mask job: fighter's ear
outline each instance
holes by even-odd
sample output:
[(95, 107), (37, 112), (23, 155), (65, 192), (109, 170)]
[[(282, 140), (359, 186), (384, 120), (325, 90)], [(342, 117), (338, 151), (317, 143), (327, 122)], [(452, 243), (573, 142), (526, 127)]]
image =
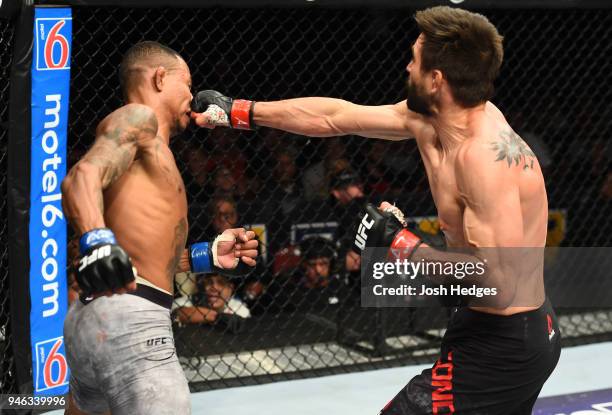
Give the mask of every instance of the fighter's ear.
[(160, 92), (162, 91), (165, 85), (165, 81), (167, 73), (166, 67), (160, 66), (155, 69), (154, 76), (154, 85), (157, 91)]
[(431, 71), (431, 77), (432, 92), (435, 93), (439, 92), (442, 86), (443, 80), (444, 82), (444, 77), (443, 73), (439, 70), (435, 69)]

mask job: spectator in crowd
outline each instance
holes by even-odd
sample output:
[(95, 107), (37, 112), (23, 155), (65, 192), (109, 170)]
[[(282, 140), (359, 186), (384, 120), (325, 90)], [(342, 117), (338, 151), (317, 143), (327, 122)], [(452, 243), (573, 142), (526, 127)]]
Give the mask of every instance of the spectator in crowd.
[[(256, 163), (248, 164), (248, 159), (243, 150), (245, 146), (239, 141), (244, 138), (234, 131), (221, 131), (217, 129), (211, 131), (206, 141), (211, 148), (209, 160), (207, 167), (210, 177), (209, 187), (211, 191), (208, 195), (209, 199), (211, 195), (230, 197), (235, 201), (242, 220), (252, 223), (258, 221), (261, 210), (259, 196), (261, 184), (257, 175)], [(255, 159), (259, 159), (260, 155), (256, 155)]]
[(273, 179), (269, 189), (269, 198), (279, 204), (283, 215), (288, 216), (299, 205), (301, 198), (302, 190), (297, 179), (298, 170), (296, 164), (297, 151), (292, 147), (283, 147), (276, 152)]
[(383, 196), (390, 190), (391, 181), (388, 176), (389, 172), (389, 168), (385, 164), (385, 156), (389, 147), (389, 144), (381, 140), (374, 140), (371, 144), (366, 156), (365, 173), (366, 182), (369, 194)]
[(221, 165), (214, 170), (213, 175), (213, 181), (214, 195), (223, 197), (234, 198), (239, 195), (237, 193), (237, 187), (236, 180), (229, 168)]
[(179, 272), (175, 274), (174, 287), (174, 296), (175, 302), (173, 310), (175, 309), (177, 305), (182, 304), (188, 299), (192, 297), (198, 290), (197, 282), (196, 281), (198, 275), (188, 271), (186, 272)]
[(202, 147), (200, 143), (193, 144), (186, 153), (187, 164), (186, 162), (187, 171), (183, 172), (186, 189), (190, 198), (195, 201), (205, 198), (208, 193), (206, 188), (209, 179), (208, 164), (209, 159), (204, 148)]
[(220, 129), (210, 131), (206, 139), (185, 145), (184, 151), (186, 162), (186, 171), (182, 171), (188, 195), (190, 199), (190, 203), (197, 202), (204, 205), (210, 198), (211, 193), (215, 192), (237, 199), (244, 193), (244, 189), (248, 186), (245, 173), (247, 163), (246, 158), (239, 149), (236, 133), (230, 130), (224, 131)]
[[(279, 130), (271, 129), (261, 129), (256, 132), (259, 139), (251, 139), (247, 148), (251, 150), (249, 157), (251, 159), (256, 158), (261, 162), (262, 166), (268, 166), (274, 162), (274, 156), (278, 150), (287, 145), (288, 141), (285, 136), (289, 134)], [(262, 168), (257, 171), (258, 174), (266, 174), (270, 170)], [(267, 177), (263, 177), (265, 180)]]
[(215, 195), (210, 201), (208, 207), (208, 211), (210, 219), (211, 228), (208, 235), (213, 237), (228, 229), (235, 227), (238, 223), (239, 217), (238, 217), (236, 201), (230, 197), (222, 195)]
[(355, 172), (347, 169), (346, 170), (342, 170), (330, 177), (330, 191), (337, 203), (343, 206), (349, 205), (356, 200), (364, 200), (363, 183)]
[(332, 242), (324, 238), (316, 237), (306, 239), (300, 244), (300, 248), (302, 260), (301, 267), (298, 274), (296, 274), (298, 283), (302, 288), (312, 289), (329, 287), (333, 277), (333, 264), (336, 258), (336, 251)]
[[(211, 200), (209, 204), (210, 227), (207, 233), (208, 237), (213, 238), (227, 229), (233, 228), (239, 225), (239, 217), (236, 202), (230, 197), (220, 195), (216, 195)], [(263, 282), (267, 280), (265, 265), (262, 261), (261, 250), (263, 246), (260, 241), (258, 248), (259, 252), (257, 264), (251, 272), (240, 280), (236, 289), (250, 302), (254, 302), (263, 290)]]
[(333, 242), (321, 237), (315, 237), (306, 239), (300, 243), (299, 248), (293, 250), (294, 254), (299, 256), (298, 267), (276, 277), (266, 288), (264, 293), (256, 305), (258, 311), (293, 311), (300, 310), (312, 312), (317, 310), (322, 311), (336, 306), (339, 302), (340, 279), (337, 270), (337, 253)]
[(210, 198), (211, 190), (208, 186), (209, 182), (208, 173), (206, 169), (208, 158), (205, 151), (199, 142), (187, 146), (185, 153), (185, 169), (182, 173), (189, 203), (188, 210), (189, 235), (195, 240), (203, 237), (205, 232), (205, 222), (207, 218), (206, 208)]
[(262, 206), (260, 213), (254, 221), (266, 223), (269, 230), (269, 250), (276, 251), (287, 244), (289, 240), (291, 225), (299, 220), (302, 215), (296, 209), (303, 206), (301, 183), (298, 179), (298, 170), (296, 163), (297, 151), (292, 146), (279, 147), (273, 154), (272, 167), (269, 177), (265, 179), (265, 184), (258, 195), (258, 199)]
[(335, 166), (335, 162), (339, 159), (346, 159), (346, 147), (344, 142), (338, 138), (325, 139), (322, 144), (324, 147), (324, 154), (322, 160), (308, 167), (305, 171), (302, 179), (304, 195), (306, 199), (310, 201), (315, 200), (326, 200), (329, 196), (329, 189), (327, 180)]
[(284, 146), (276, 149), (273, 154), (270, 162), (271, 172), (270, 176), (266, 178), (266, 182), (264, 187), (258, 197), (267, 204), (266, 208), (271, 217), (277, 218), (279, 213), (288, 216), (299, 204), (303, 193), (302, 188), (298, 179), (298, 168), (296, 163), (297, 151), (293, 146)]
[(210, 131), (206, 141), (212, 146), (207, 167), (207, 171), (211, 172), (215, 171), (220, 167), (224, 167), (229, 170), (234, 180), (235, 186), (235, 193), (234, 197), (241, 196), (246, 192), (248, 181), (246, 175), (246, 171), (248, 160), (242, 152), (241, 147), (238, 142), (239, 138), (238, 134), (235, 130), (227, 129), (215, 129)]
[[(579, 154), (573, 161), (564, 163), (564, 168), (555, 169), (564, 182), (565, 189), (559, 189), (554, 193), (557, 197), (551, 197), (551, 208), (567, 208), (567, 232), (563, 243), (568, 246), (607, 246), (611, 243), (609, 234), (604, 230), (608, 224), (612, 220), (606, 208), (610, 206), (607, 198), (608, 180), (612, 158), (612, 145), (603, 140), (595, 140), (587, 143), (577, 140), (567, 151), (568, 155)], [(566, 192), (567, 187), (576, 189), (578, 186), (580, 191)], [(605, 153), (608, 148), (610, 154)]]
[[(334, 237), (338, 245), (339, 257), (344, 259), (344, 268), (348, 273), (348, 283), (354, 288), (358, 288), (359, 276), (361, 264), (361, 258), (352, 248), (355, 227), (358, 225), (358, 219), (361, 215), (367, 203), (380, 204), (382, 195), (374, 193), (366, 197), (364, 194), (364, 184), (360, 177), (352, 170), (344, 170), (339, 172), (330, 179), (330, 183), (331, 193), (336, 203), (334, 210), (334, 218), (339, 224), (336, 235)], [(438, 239), (430, 236), (421, 236), (427, 239), (429, 243), (437, 247), (443, 246)], [(412, 231), (417, 232), (416, 228)]]
[(364, 195), (364, 186), (362, 181), (356, 173), (350, 170), (343, 170), (331, 177), (330, 182), (331, 193), (336, 203), (334, 210), (334, 218), (339, 224), (335, 239), (338, 242), (340, 258), (344, 258), (344, 264), (345, 270), (351, 273), (359, 272), (361, 263), (360, 256), (351, 249), (352, 242), (352, 238), (354, 234), (353, 229), (355, 225), (355, 220), (363, 210), (368, 202)]
[(239, 298), (234, 295), (235, 288), (233, 283), (226, 277), (216, 274), (196, 275), (197, 289), (190, 297), (183, 296), (175, 299), (173, 310), (179, 322), (186, 324), (213, 324), (217, 323), (226, 326), (233, 332), (238, 332), (243, 326), (244, 320), (250, 318), (251, 314), (249, 309)]

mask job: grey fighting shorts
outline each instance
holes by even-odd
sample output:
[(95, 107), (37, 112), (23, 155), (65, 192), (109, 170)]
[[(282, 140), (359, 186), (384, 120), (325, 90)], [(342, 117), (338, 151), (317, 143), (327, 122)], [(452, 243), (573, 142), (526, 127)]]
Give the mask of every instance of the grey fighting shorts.
[(190, 392), (182, 369), (178, 361), (174, 344), (170, 315), (172, 296), (149, 286), (139, 284), (136, 293), (101, 297), (88, 302), (84, 300), (76, 301), (70, 306), (64, 325), (67, 359), (71, 371), (70, 382), (70, 392), (75, 403), (82, 411), (93, 414), (111, 411), (113, 415), (135, 415), (190, 414)]

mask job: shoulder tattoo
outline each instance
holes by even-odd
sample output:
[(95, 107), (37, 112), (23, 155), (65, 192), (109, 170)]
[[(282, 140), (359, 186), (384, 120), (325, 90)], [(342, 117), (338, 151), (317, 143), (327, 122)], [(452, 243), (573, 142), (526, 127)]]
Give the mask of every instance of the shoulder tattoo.
[(523, 169), (533, 168), (536, 157), (532, 150), (528, 146), (522, 138), (511, 129), (508, 129), (500, 132), (496, 140), (490, 142), (491, 148), (493, 150), (497, 153), (497, 157), (495, 161), (501, 161), (505, 160), (510, 168), (514, 162), (517, 167), (522, 162), (524, 162)]

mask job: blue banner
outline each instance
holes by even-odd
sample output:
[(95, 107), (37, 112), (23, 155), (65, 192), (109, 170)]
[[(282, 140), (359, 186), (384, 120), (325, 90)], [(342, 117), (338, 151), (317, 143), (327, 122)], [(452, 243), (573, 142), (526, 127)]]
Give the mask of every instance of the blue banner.
[(43, 8), (35, 8), (34, 43), (31, 75), (31, 178), (29, 239), (30, 243), (30, 291), (31, 303), (30, 322), (34, 394), (47, 395), (64, 394), (68, 392), (69, 371), (65, 355), (63, 335), (63, 322), (67, 311), (66, 240), (66, 220), (62, 211), (60, 185), (66, 173), (66, 161), (72, 27), (71, 8)]

